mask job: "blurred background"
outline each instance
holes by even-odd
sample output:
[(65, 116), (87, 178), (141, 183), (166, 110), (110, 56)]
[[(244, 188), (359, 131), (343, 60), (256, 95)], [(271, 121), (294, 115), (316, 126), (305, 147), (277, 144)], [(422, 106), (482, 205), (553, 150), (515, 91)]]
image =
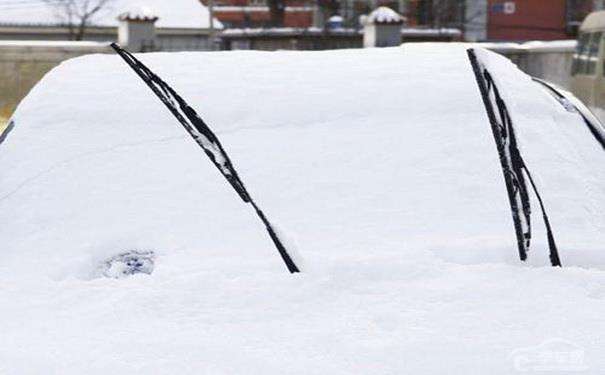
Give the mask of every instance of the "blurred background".
[[(93, 53), (111, 53), (109, 43), (116, 41), (133, 52), (165, 51), (170, 52), (250, 49), (261, 50), (308, 50), (385, 47), (408, 43), (433, 41), (446, 42), (466, 41), (479, 43), (510, 58), (529, 74), (546, 79), (573, 91), (592, 107), (605, 106), (605, 93), (601, 95), (599, 89), (603, 75), (602, 48), (601, 16), (596, 12), (605, 8), (605, 0), (269, 0), (0, 0), (0, 131), (20, 101), (45, 73), (66, 59)], [(582, 22), (592, 13), (592, 21), (582, 26)]]

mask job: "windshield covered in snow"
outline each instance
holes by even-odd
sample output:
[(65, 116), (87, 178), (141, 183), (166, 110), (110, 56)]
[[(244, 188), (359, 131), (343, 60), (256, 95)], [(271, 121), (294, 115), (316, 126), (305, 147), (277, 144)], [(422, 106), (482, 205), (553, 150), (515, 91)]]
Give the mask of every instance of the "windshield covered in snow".
[[(174, 89), (208, 123), (236, 165), (239, 174), (289, 250), (296, 249), (304, 272), (294, 275), (286, 273), (261, 220), (234, 192), (228, 181), (142, 81), (118, 56), (96, 55), (69, 60), (50, 72), (30, 93), (13, 116), (14, 128), (0, 146), (0, 373), (5, 366), (15, 373), (238, 373), (385, 373), (445, 373), (449, 371), (510, 373), (508, 352), (523, 360), (527, 352), (547, 353), (564, 345), (566, 340), (548, 340), (555, 333), (590, 353), (603, 353), (601, 336), (605, 255), (605, 154), (578, 113), (569, 111), (504, 57), (481, 51), (512, 122), (519, 150), (543, 199), (565, 268), (550, 267), (548, 240), (535, 195), (531, 195), (532, 242), (527, 262), (521, 263), (500, 159), (488, 117), (464, 45), (422, 43), (395, 48), (309, 52), (156, 53), (136, 56)], [(603, 356), (593, 354), (590, 364), (603, 369)]]

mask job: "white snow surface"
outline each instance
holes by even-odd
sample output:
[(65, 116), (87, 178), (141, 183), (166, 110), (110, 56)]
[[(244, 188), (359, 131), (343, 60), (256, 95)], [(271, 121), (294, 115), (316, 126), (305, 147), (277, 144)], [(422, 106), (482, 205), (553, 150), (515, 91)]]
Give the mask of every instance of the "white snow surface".
[[(177, 90), (216, 131), (253, 197), (304, 259), (303, 274), (288, 274), (262, 225), (177, 122), (129, 68), (116, 56), (92, 55), (70, 60), (51, 71), (19, 106), (13, 118), (16, 126), (0, 149), (0, 374), (510, 374), (550, 357), (547, 349), (558, 343), (583, 354), (575, 359), (587, 374), (600, 374), (605, 368), (605, 270), (605, 154), (576, 114), (569, 112), (505, 59), (489, 52), (479, 52), (496, 77), (515, 123), (521, 151), (542, 192), (560, 250), (564, 268), (548, 267), (546, 239), (537, 201), (532, 197), (534, 236), (528, 264), (518, 260), (511, 216), (496, 148), (463, 44), (408, 44), (398, 48), (312, 52), (239, 52), (143, 54), (139, 58)], [(103, 277), (98, 271), (107, 259), (129, 251), (154, 252), (154, 272), (118, 279)]]
[[(158, 17), (155, 27), (164, 28), (209, 28), (209, 13), (207, 8), (198, 0), (109, 0), (106, 6), (91, 18), (90, 24), (96, 26), (118, 26), (118, 16), (126, 12), (142, 13), (141, 8), (147, 14), (151, 14)], [(15, 25), (57, 25), (65, 22), (64, 15), (56, 5), (59, 1), (31, 1), (13, 1), (9, 4), (3, 4), (0, 0), (0, 24)], [(214, 19), (214, 27), (218, 28), (223, 27), (219, 20)], [(84, 3), (78, 0), (79, 5)]]

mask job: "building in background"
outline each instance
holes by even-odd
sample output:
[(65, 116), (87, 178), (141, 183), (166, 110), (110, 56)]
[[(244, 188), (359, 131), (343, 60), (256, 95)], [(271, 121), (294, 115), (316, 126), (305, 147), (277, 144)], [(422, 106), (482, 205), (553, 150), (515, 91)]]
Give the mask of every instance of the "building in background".
[[(357, 1), (339, 2), (338, 7), (323, 8), (320, 4), (315, 10), (314, 23), (304, 27), (294, 27), (283, 22), (281, 27), (232, 27), (227, 27), (216, 36), (221, 41), (221, 48), (227, 50), (245, 49), (262, 50), (317, 50), (351, 48), (396, 46), (406, 42), (414, 42), (439, 41), (443, 42), (460, 41), (462, 36), (460, 29), (443, 27), (435, 28), (414, 26), (410, 27), (406, 25), (407, 18), (394, 9), (408, 9), (403, 6), (410, 3), (402, 1), (379, 6), (371, 11), (366, 8), (367, 4), (380, 2)], [(350, 6), (349, 10), (344, 9), (346, 5)], [(267, 22), (274, 23), (274, 19)]]
[(488, 12), (487, 39), (492, 40), (517, 40), (521, 41), (532, 40), (553, 40), (575, 38), (577, 30), (577, 26), (582, 20), (594, 7), (593, 1), (553, 0), (490, 0)]
[(464, 38), (468, 41), (482, 41), (487, 39), (488, 8), (488, 0), (471, 0), (465, 2), (464, 17), (461, 29), (464, 29)]
[[(59, 4), (59, 0), (0, 0), (0, 122), (8, 117), (19, 102), (44, 74), (65, 60), (92, 53), (111, 53), (110, 42), (118, 41), (134, 52), (162, 50), (163, 51), (207, 50), (213, 47), (215, 31), (222, 28), (221, 22), (215, 19), (211, 26), (209, 10), (198, 0), (145, 0), (146, 6), (140, 8), (141, 0), (108, 0), (106, 5), (86, 19), (84, 27), (79, 27), (77, 15), (73, 15), (72, 23), (60, 12), (65, 9), (52, 6)], [(106, 4), (100, 0), (79, 1), (78, 4)]]
[[(280, 1), (283, 7), (283, 20), (277, 24), (272, 23), (270, 5), (268, 0), (214, 0), (214, 15), (222, 22), (226, 28), (239, 28), (288, 27), (298, 28), (323, 27), (331, 16), (337, 15), (342, 17), (342, 26), (348, 28), (360, 28), (359, 16), (369, 14), (372, 10), (382, 6), (387, 6), (401, 14), (405, 14), (410, 0), (284, 0)], [(202, 0), (203, 4), (208, 5), (209, 0)]]
[[(276, 24), (271, 19), (271, 10), (269, 3), (275, 0), (214, 0), (214, 14), (224, 25), (226, 29), (234, 28), (236, 29), (276, 27), (295, 28), (324, 27), (332, 16), (338, 16), (342, 27), (360, 29), (364, 26), (360, 22), (361, 17), (382, 6), (388, 7), (405, 17), (409, 26), (434, 29), (441, 28), (454, 28), (461, 29), (470, 21), (480, 24), (485, 29), (485, 17), (487, 13), (487, 0), (478, 1), (470, 0), (282, 0), (278, 1), (283, 8), (283, 19)], [(209, 0), (201, 0), (205, 5), (209, 5)]]
[[(266, 0), (214, 0), (214, 4), (213, 8), (215, 17), (223, 24), (225, 28), (255, 28), (271, 26), (271, 18), (270, 9)], [(283, 0), (284, 10), (283, 24), (277, 26), (302, 28), (312, 26), (314, 14), (316, 7), (315, 1), (309, 0)], [(202, 0), (202, 3), (207, 6), (210, 0)]]
[[(216, 30), (225, 29), (251, 29), (273, 27), (298, 28), (325, 27), (331, 17), (336, 15), (342, 28), (361, 29), (360, 17), (381, 6), (387, 6), (405, 17), (407, 26), (432, 29), (448, 28), (461, 30), (466, 41), (515, 41), (564, 39), (575, 38), (578, 26), (589, 12), (605, 7), (605, 0), (171, 0), (109, 0), (107, 6), (88, 20), (83, 40), (94, 41), (115, 40), (117, 35), (117, 16), (134, 4), (145, 4), (159, 19), (157, 25), (157, 49), (172, 51), (210, 49), (209, 41)], [(65, 20), (48, 6), (61, 0), (0, 0), (0, 40), (59, 40), (74, 39)], [(211, 26), (208, 7), (212, 1), (215, 18)]]
[[(592, 11), (605, 9), (605, 0), (407, 0), (405, 1), (386, 1), (381, 4), (386, 5), (403, 14), (407, 19), (408, 25), (435, 29), (442, 28), (454, 28), (459, 29), (463, 32), (465, 41), (518, 41), (541, 40), (574, 39), (577, 35), (577, 29), (584, 18)], [(361, 8), (358, 3), (353, 9)], [(372, 1), (367, 2), (371, 7)]]
[[(206, 50), (210, 48), (210, 36), (214, 30), (223, 28), (221, 22), (215, 19), (211, 29), (209, 10), (198, 0), (110, 0), (97, 12), (90, 16), (81, 35), (74, 34), (74, 29), (78, 29), (78, 20), (74, 20), (70, 23), (67, 16), (62, 9), (55, 6), (59, 1), (31, 0), (0, 0), (0, 40), (56, 41), (77, 40), (106, 42), (107, 41), (116, 41), (118, 37), (118, 16), (126, 12), (132, 12), (134, 8), (143, 18), (148, 13), (159, 18), (156, 24), (156, 44), (152, 49), (167, 51), (198, 50)], [(139, 4), (145, 4), (142, 8)]]
[(584, 18), (592, 11), (604, 9), (605, 1), (601, 0), (466, 0), (466, 7), (467, 17), (464, 28), (466, 40), (514, 41), (576, 39), (578, 27)]
[[(467, 41), (484, 41), (489, 39), (488, 32), (488, 26), (490, 22), (490, 4), (493, 0), (409, 0), (405, 1), (403, 13), (406, 17), (410, 26), (414, 26), (422, 28), (439, 29), (444, 28), (460, 30), (463, 34), (463, 39)], [(543, 0), (530, 0), (539, 2)]]

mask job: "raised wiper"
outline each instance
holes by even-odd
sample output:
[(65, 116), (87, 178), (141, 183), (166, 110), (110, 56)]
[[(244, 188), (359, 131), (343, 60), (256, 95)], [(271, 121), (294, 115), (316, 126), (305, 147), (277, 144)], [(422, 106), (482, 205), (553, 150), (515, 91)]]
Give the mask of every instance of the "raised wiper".
[(202, 149), (212, 162), (231, 185), (245, 203), (250, 203), (265, 226), (267, 231), (286, 266), (291, 273), (301, 272), (278, 237), (274, 228), (247, 191), (245, 187), (226, 152), (216, 136), (204, 121), (198, 115), (194, 109), (166, 83), (130, 53), (115, 43), (110, 45), (159, 98)]
[(527, 186), (524, 175), (527, 177), (539, 202), (547, 233), (550, 255), (550, 261), (553, 266), (562, 266), (548, 217), (545, 210), (544, 204), (528, 168), (518, 148), (515, 134), (515, 130), (506, 105), (489, 71), (479, 59), (473, 49), (468, 49), (467, 51), (489, 120), (498, 152), (510, 203), (516, 236), (520, 259), (525, 261), (529, 250), (531, 237), (531, 209)]

